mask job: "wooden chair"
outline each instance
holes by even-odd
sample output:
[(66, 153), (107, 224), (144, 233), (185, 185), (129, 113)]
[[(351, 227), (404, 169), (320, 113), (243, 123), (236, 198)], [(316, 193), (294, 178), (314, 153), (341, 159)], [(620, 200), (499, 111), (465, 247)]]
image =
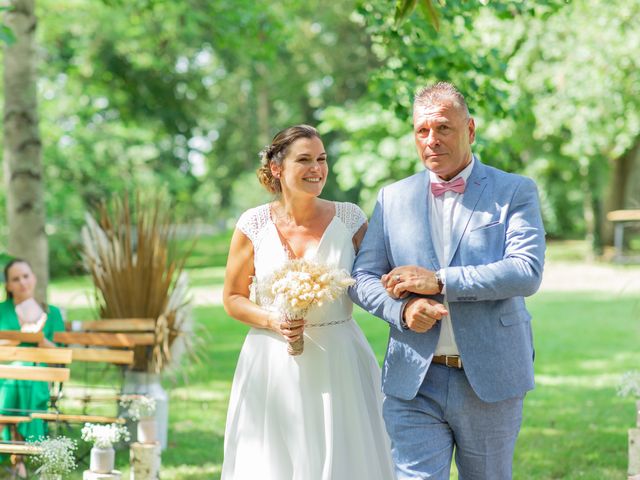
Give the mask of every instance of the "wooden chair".
[(640, 226), (640, 210), (615, 210), (607, 213), (606, 218), (614, 224), (614, 242), (615, 252), (614, 261), (622, 263), (627, 263), (640, 260), (640, 257), (625, 254), (625, 245), (629, 243), (624, 241), (625, 231), (626, 227)]
[[(72, 362), (71, 351), (66, 349), (10, 346), (0, 346), (0, 362), (10, 362), (19, 361), (33, 363), (33, 365), (13, 365), (4, 363), (0, 364), (0, 378), (31, 381), (42, 381), (54, 383), (60, 383), (68, 380), (70, 373), (68, 366)], [(31, 422), (34, 415), (40, 412), (16, 412), (16, 415), (0, 415), (0, 425), (9, 429), (11, 436), (11, 442), (0, 442), (0, 453), (11, 454), (14, 477), (18, 471), (26, 471), (22, 459), (23, 455), (39, 453), (39, 448), (35, 446), (26, 444), (20, 436), (17, 428), (19, 424)], [(19, 342), (24, 341), (25, 337), (18, 335), (13, 338)], [(42, 364), (65, 365), (65, 367), (38, 365)]]
[(32, 333), (27, 333), (18, 331), (10, 330), (0, 330), (0, 346), (16, 346), (22, 343), (36, 345), (45, 338), (42, 332)]
[[(91, 348), (99, 346), (121, 349), (128, 349), (134, 352), (134, 362), (129, 362), (129, 357), (121, 357), (127, 361), (121, 361), (119, 365), (133, 365), (136, 358), (144, 357), (152, 347), (156, 346), (157, 335), (155, 318), (121, 318), (117, 319), (92, 320), (72, 322), (73, 331), (56, 334), (55, 341), (60, 343), (81, 345)], [(114, 365), (119, 362), (113, 361)]]
[[(68, 346), (72, 350), (74, 364), (81, 362), (87, 363), (84, 369), (84, 385), (66, 390), (71, 390), (80, 388), (80, 392), (76, 391), (70, 392), (64, 397), (81, 402), (84, 413), (90, 404), (115, 402), (119, 400), (124, 368), (134, 365), (134, 348), (142, 346), (153, 345), (155, 323), (154, 319), (118, 319), (114, 320), (80, 321), (72, 323), (73, 331), (55, 333), (54, 341)], [(118, 367), (119, 378), (112, 381), (110, 385), (94, 385), (92, 381), (96, 377), (109, 378), (107, 369), (110, 365)], [(98, 374), (92, 366), (102, 369)]]
[[(62, 413), (59, 407), (59, 401), (62, 396), (63, 384), (70, 379), (70, 368), (35, 366), (35, 363), (43, 363), (69, 366), (78, 355), (74, 353), (74, 349), (62, 348), (14, 347), (0, 346), (0, 362), (23, 361), (34, 362), (34, 366), (0, 365), (0, 378), (7, 378), (20, 380), (47, 381), (52, 383), (51, 392), (52, 390), (51, 402), (49, 408), (53, 411), (39, 412), (29, 412), (29, 419), (39, 419), (50, 422), (54, 422), (58, 425), (63, 422), (67, 424), (72, 423), (125, 423), (124, 419), (114, 416), (97, 415), (84, 412), (83, 414)], [(23, 416), (4, 416), (0, 416), (0, 423), (9, 424), (17, 431), (16, 425), (26, 421)], [(127, 356), (125, 351), (125, 359), (120, 355), (116, 355), (116, 361), (132, 361), (132, 352)], [(19, 341), (25, 342), (26, 336), (35, 334), (24, 334), (12, 336)], [(113, 358), (108, 351), (104, 358)], [(82, 352), (81, 356), (86, 352)]]

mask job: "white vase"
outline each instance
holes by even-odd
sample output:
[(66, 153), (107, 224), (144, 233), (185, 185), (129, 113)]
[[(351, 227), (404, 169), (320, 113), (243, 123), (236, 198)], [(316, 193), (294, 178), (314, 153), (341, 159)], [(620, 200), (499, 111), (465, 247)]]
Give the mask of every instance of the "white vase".
[(101, 448), (95, 446), (91, 448), (90, 457), (90, 470), (95, 473), (101, 473), (105, 474), (110, 473), (113, 471), (115, 464), (115, 451), (113, 447)]
[(146, 417), (139, 419), (137, 427), (137, 442), (147, 444), (155, 443), (157, 440), (157, 425), (155, 417)]
[(39, 479), (40, 480), (63, 480), (62, 474), (52, 474), (46, 473), (44, 474), (40, 474)]
[[(156, 440), (160, 442), (163, 451), (167, 448), (168, 428), (169, 406), (168, 396), (160, 382), (160, 375), (151, 373), (126, 370), (125, 373), (122, 395), (144, 395), (153, 398), (156, 404), (155, 414), (156, 426)], [(130, 432), (138, 432), (132, 423), (128, 423), (127, 426)], [(137, 438), (132, 438), (131, 441), (138, 441)]]

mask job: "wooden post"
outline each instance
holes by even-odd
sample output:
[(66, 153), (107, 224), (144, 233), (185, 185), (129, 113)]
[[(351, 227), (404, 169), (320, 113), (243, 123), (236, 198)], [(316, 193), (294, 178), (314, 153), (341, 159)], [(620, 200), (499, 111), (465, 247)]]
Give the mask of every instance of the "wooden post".
[(640, 401), (636, 401), (636, 411), (637, 415), (636, 422), (636, 428), (629, 429), (628, 434), (628, 480), (640, 480)]
[(159, 442), (146, 444), (136, 442), (131, 444), (130, 449), (131, 480), (159, 480), (161, 465), (161, 447)]
[(122, 474), (120, 471), (114, 470), (110, 473), (99, 473), (93, 472), (89, 470), (83, 471), (83, 480), (122, 480)]

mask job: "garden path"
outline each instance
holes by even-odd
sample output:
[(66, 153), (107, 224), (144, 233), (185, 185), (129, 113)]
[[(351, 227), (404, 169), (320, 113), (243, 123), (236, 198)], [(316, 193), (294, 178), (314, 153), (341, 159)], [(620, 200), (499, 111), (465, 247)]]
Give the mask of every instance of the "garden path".
[[(620, 266), (602, 263), (572, 262), (548, 262), (546, 266), (543, 280), (540, 291), (549, 292), (609, 292), (615, 295), (635, 295), (640, 294), (640, 266)], [(91, 291), (86, 289), (66, 290), (59, 290), (53, 286), (50, 291), (50, 303), (65, 308), (73, 308), (88, 307), (92, 305)], [(211, 286), (199, 286), (191, 288), (191, 294), (195, 306), (222, 305), (222, 285)]]

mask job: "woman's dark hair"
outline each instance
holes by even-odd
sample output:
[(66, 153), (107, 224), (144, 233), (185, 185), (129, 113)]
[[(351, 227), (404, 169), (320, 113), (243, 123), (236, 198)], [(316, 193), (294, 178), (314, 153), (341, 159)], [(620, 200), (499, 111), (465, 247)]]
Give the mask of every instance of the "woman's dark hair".
[(16, 264), (21, 263), (27, 264), (32, 271), (33, 269), (31, 265), (28, 261), (18, 258), (13, 258), (5, 265), (4, 270), (5, 288), (6, 294), (8, 299), (13, 299), (13, 294), (7, 289), (8, 279), (8, 275), (10, 268)]
[(297, 140), (301, 138), (320, 138), (319, 134), (316, 129), (310, 126), (303, 124), (289, 127), (277, 133), (274, 137), (270, 145), (266, 146), (260, 153), (261, 165), (256, 173), (261, 184), (271, 193), (275, 194), (281, 192), (281, 187), (279, 179), (274, 177), (271, 171), (271, 164), (281, 165), (287, 153), (289, 146)]

